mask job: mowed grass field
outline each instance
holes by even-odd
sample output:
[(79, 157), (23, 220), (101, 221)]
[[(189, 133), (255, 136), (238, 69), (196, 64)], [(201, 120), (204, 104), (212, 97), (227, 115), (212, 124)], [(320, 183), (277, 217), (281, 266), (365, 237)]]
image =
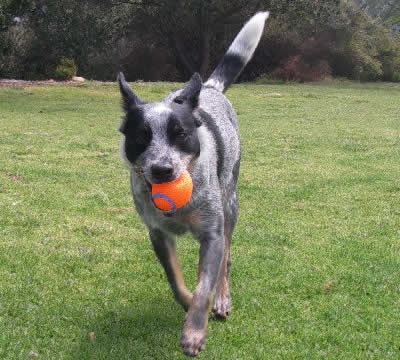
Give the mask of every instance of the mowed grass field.
[[(199, 359), (400, 359), (400, 85), (362, 84), (348, 82), (295, 85), (235, 85), (227, 94), (239, 116), (243, 153), (239, 186), (240, 216), (233, 242), (231, 285), (233, 312), (226, 321), (210, 320), (206, 347)], [(174, 301), (163, 271), (153, 253), (146, 231), (133, 207), (129, 187), (128, 170), (119, 157), (119, 95), (115, 84), (88, 83), (80, 86), (43, 86), (19, 88), (0, 88), (0, 359), (29, 359), (183, 359), (179, 343), (185, 313)], [(178, 253), (188, 288), (195, 289), (198, 245), (189, 235), (177, 240)], [(162, 83), (154, 84), (134, 83), (133, 88), (143, 99), (156, 101), (180, 84)]]

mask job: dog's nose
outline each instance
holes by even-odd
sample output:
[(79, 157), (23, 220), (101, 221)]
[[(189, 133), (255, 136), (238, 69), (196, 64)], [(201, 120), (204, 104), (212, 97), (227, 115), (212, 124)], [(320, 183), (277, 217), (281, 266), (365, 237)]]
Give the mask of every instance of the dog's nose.
[(164, 165), (153, 165), (151, 168), (152, 176), (158, 181), (169, 181), (173, 173), (173, 169), (172, 166), (166, 164)]

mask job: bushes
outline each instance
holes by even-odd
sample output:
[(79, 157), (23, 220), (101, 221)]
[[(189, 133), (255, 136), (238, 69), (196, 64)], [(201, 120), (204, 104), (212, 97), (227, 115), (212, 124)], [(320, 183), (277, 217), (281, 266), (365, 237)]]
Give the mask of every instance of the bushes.
[(390, 81), (398, 81), (398, 77), (396, 74), (400, 72), (400, 45), (398, 41), (390, 35), (387, 29), (369, 17), (366, 13), (348, 5), (343, 5), (344, 12), (343, 19), (343, 24), (339, 27), (340, 35), (336, 43), (336, 49), (332, 61), (333, 74), (337, 76), (342, 76), (361, 81), (375, 81), (379, 80)]
[(25, 60), (29, 53), (32, 40), (32, 35), (28, 27), (25, 22), (20, 22), (9, 27), (6, 31), (0, 32), (1, 43), (0, 52), (0, 78), (22, 78), (24, 73), (26, 72)]
[(280, 79), (287, 81), (300, 81), (298, 82), (316, 81), (321, 80), (327, 77), (331, 73), (330, 67), (327, 61), (323, 60), (318, 60), (312, 64), (308, 63), (300, 54), (289, 59), (279, 67), (274, 70), (271, 74), (271, 78)]
[[(239, 21), (248, 19), (253, 10), (245, 8), (234, 17), (203, 38), (199, 28), (187, 19), (177, 20), (181, 30), (172, 29), (178, 34), (174, 39), (167, 37), (165, 28), (156, 19), (167, 21), (161, 17), (153, 17), (151, 9), (150, 17), (155, 23), (148, 27), (150, 23), (135, 6), (125, 5), (121, 7), (93, 6), (93, 2), (85, 0), (67, 0), (62, 2), (47, 2), (45, 7), (33, 4), (19, 22), (13, 22), (4, 29), (0, 29), (0, 77), (34, 80), (54, 78), (65, 81), (75, 75), (77, 65), (83, 77), (101, 80), (114, 80), (117, 72), (123, 69), (129, 79), (158, 80), (186, 80), (190, 71), (201, 71), (206, 75), (213, 70), (240, 28)], [(252, 81), (260, 77), (280, 79), (284, 81), (317, 81), (331, 75), (364, 81), (400, 81), (400, 39), (396, 40), (386, 29), (354, 5), (352, 0), (309, 1), (273, 0), (269, 2), (272, 16), (268, 20), (266, 30), (252, 60), (240, 76), (239, 81)], [(195, 2), (184, 2), (188, 6), (195, 6)], [(195, 13), (191, 21), (201, 19)], [(168, 0), (162, 0), (160, 4), (167, 6)], [(208, 43), (201, 41), (211, 36)], [(61, 57), (67, 58), (60, 62)]]
[[(275, 33), (270, 33), (261, 41), (260, 46), (248, 68), (249, 73), (257, 78), (266, 78), (287, 81), (318, 81), (330, 76), (331, 72), (330, 59), (332, 58), (333, 48), (332, 43), (327, 34), (322, 34), (304, 39), (295, 32), (290, 31), (282, 33), (278, 31)], [(254, 78), (246, 78), (246, 80), (253, 80)]]
[(318, 81), (325, 78), (331, 74), (331, 68), (329, 62), (331, 56), (332, 50), (330, 42), (326, 35), (320, 33), (319, 37), (312, 37), (306, 40), (297, 39), (297, 41), (293, 43), (292, 47), (297, 48), (297, 55), (282, 60), (278, 67), (271, 73), (271, 77), (282, 79), (288, 81), (298, 81), (302, 82), (311, 81)]
[(400, 75), (400, 42), (391, 36), (386, 28), (380, 25), (366, 14), (348, 3), (341, 3), (343, 11), (338, 18), (322, 31), (300, 33), (291, 29), (286, 31), (272, 22), (266, 37), (261, 42), (253, 61), (249, 67), (253, 74), (258, 72), (258, 76), (287, 81), (318, 81), (330, 75), (362, 81), (399, 81)]
[(180, 75), (177, 71), (173, 58), (168, 51), (163, 48), (152, 45), (146, 44), (140, 41), (132, 40), (134, 46), (129, 53), (127, 53), (125, 57), (121, 59), (121, 67), (128, 79), (139, 79), (147, 81), (173, 81), (179, 79)]
[(400, 72), (395, 72), (394, 74), (393, 72), (392, 81), (395, 82), (400, 82)]
[(77, 67), (75, 64), (73, 59), (63, 58), (62, 57), (59, 64), (56, 68), (55, 73), (55, 78), (58, 80), (69, 80), (73, 77), (76, 76), (77, 71)]

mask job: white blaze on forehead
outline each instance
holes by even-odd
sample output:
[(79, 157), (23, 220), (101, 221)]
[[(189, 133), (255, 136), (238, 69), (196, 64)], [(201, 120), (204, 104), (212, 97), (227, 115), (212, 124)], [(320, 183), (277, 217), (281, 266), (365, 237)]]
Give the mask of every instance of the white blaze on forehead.
[(168, 106), (162, 103), (152, 103), (154, 104), (149, 104), (149, 105), (145, 110), (145, 117), (149, 123), (152, 129), (154, 130), (158, 128), (161, 129), (165, 126), (167, 120), (172, 111)]
[(168, 114), (172, 112), (172, 110), (164, 104), (162, 103), (158, 103), (149, 109), (149, 113), (156, 115), (159, 115)]
[(147, 105), (144, 109), (144, 116), (145, 120), (151, 129), (153, 138), (161, 140), (162, 139), (166, 139), (167, 135), (167, 130), (168, 120), (173, 110), (165, 104), (160, 102), (161, 103), (152, 103)]

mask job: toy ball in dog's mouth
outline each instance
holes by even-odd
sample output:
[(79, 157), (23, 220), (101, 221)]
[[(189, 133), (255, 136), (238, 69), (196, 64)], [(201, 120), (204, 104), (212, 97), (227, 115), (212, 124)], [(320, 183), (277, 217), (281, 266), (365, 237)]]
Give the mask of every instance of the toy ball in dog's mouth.
[(189, 173), (186, 171), (173, 181), (159, 184), (152, 184), (152, 198), (153, 202), (158, 209), (165, 211), (174, 211), (182, 207), (190, 200), (192, 193), (193, 188), (193, 184), (192, 179)]

